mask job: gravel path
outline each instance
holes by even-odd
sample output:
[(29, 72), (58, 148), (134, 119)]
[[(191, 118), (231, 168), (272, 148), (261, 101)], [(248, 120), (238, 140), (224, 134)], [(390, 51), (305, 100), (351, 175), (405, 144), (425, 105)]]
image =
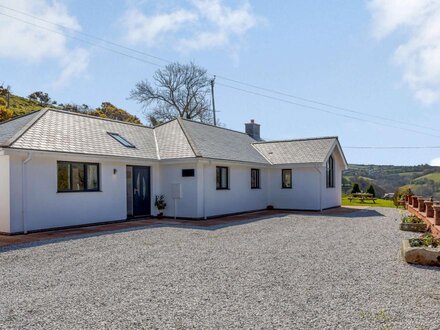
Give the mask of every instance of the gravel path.
[(400, 260), (399, 249), (401, 239), (412, 235), (398, 231), (398, 210), (380, 208), (359, 211), (346, 216), (294, 215), (257, 221), (213, 230), (164, 227), (143, 229), (26, 246), (18, 249), (0, 249), (0, 329), (13, 329), (158, 328), (265, 328), (322, 329), (440, 329), (440, 271), (436, 269), (410, 266)]

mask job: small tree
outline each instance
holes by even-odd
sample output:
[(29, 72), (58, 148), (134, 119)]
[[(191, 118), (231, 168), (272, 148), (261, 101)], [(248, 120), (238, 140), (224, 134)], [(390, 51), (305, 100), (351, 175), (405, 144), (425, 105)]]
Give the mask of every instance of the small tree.
[(375, 197), (375, 190), (372, 184), (370, 184), (367, 189), (366, 192), (370, 194), (374, 197)]
[(354, 183), (351, 191), (351, 194), (360, 193), (361, 191), (359, 187), (359, 184), (358, 183)]
[(48, 93), (45, 93), (41, 91), (36, 91), (28, 96), (29, 100), (36, 102), (37, 102), (42, 106), (46, 106), (51, 104), (51, 99), (48, 95)]
[(79, 113), (87, 114), (90, 112), (90, 108), (88, 105), (84, 104), (80, 105), (72, 103), (68, 103), (64, 104), (59, 104), (59, 108), (60, 106), (63, 110), (72, 112)]

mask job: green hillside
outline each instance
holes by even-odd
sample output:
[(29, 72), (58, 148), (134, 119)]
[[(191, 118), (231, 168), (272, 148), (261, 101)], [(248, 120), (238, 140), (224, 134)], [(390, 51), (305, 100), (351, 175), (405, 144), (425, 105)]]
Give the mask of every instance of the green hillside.
[(416, 183), (425, 180), (430, 180), (436, 183), (440, 183), (440, 173), (431, 173), (417, 178), (414, 180)]
[(42, 95), (47, 97), (47, 99), (36, 98), (36, 100), (31, 99), (9, 93), (8, 90), (0, 86), (0, 122), (18, 116), (26, 114), (33, 111), (39, 110), (45, 107), (55, 108), (89, 115), (123, 121), (138, 124), (142, 124), (139, 118), (122, 109), (115, 106), (109, 102), (102, 102), (101, 106), (97, 108), (92, 108), (84, 104), (83, 105), (69, 104), (58, 104), (49, 98), (49, 97), (46, 93), (40, 92), (32, 93), (35, 94)]
[(393, 192), (400, 187), (410, 187), (417, 195), (433, 196), (440, 199), (440, 167), (436, 167), (428, 165), (406, 166), (372, 165), (349, 165), (349, 169), (344, 172), (343, 179), (343, 193), (349, 193), (353, 183), (358, 183), (364, 192), (370, 183), (374, 186), (378, 196), (380, 196), (387, 192)]
[[(14, 95), (10, 95), (10, 107), (9, 107), (13, 112), (15, 117), (16, 116), (26, 114), (33, 111), (38, 110), (39, 110), (43, 107), (37, 103), (26, 98)], [(4, 97), (3, 100), (6, 105), (6, 101)]]

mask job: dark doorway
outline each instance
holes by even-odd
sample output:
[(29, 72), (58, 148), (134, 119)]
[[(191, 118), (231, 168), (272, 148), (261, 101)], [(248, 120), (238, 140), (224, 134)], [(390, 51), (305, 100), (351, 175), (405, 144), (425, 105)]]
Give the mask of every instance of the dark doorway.
[(142, 216), (151, 214), (151, 204), (150, 181), (150, 167), (139, 167), (133, 166), (132, 169), (133, 208), (133, 216)]

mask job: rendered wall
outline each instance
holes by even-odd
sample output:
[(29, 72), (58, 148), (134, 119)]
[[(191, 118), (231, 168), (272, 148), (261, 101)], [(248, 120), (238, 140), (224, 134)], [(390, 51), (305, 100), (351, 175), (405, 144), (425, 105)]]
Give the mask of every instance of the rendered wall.
[[(176, 213), (177, 217), (199, 218), (198, 209), (198, 180), (202, 178), (203, 174), (200, 173), (195, 162), (192, 164), (184, 164), (162, 165), (160, 167), (161, 178), (160, 179), (160, 193), (164, 194), (167, 205), (164, 214), (166, 216), (174, 217), (175, 213), (174, 202), (172, 198), (172, 185), (175, 183), (180, 183), (182, 188), (182, 198), (176, 200)], [(182, 177), (182, 169), (195, 169), (195, 177)], [(157, 210), (154, 207), (154, 214), (157, 214)]]
[[(50, 228), (70, 226), (127, 219), (126, 191), (126, 163), (111, 160), (95, 159), (88, 157), (76, 156), (34, 155), (25, 167), (25, 188), (24, 201), (25, 229), (29, 231)], [(100, 164), (100, 192), (77, 192), (57, 193), (57, 161), (95, 162)], [(13, 201), (11, 210), (12, 220), (11, 232), (23, 232), (21, 213), (22, 196), (21, 191), (21, 170), (23, 157), (13, 157), (11, 172), (11, 197)], [(152, 184), (157, 181), (156, 175), (152, 175)], [(137, 165), (149, 166), (149, 164), (142, 163)], [(156, 191), (151, 191), (152, 197)], [(154, 165), (151, 170), (154, 171)]]
[[(212, 162), (211, 165), (205, 166), (204, 174), (205, 178), (205, 208), (207, 217), (226, 214), (255, 210), (265, 209), (268, 204), (268, 191), (267, 168), (260, 167), (260, 180), (261, 189), (251, 189), (251, 168), (259, 168), (258, 166), (246, 166), (225, 164)], [(216, 190), (216, 166), (225, 166), (229, 167), (229, 190)]]
[(10, 161), (9, 156), (3, 155), (5, 156), (0, 156), (0, 232), (6, 233), (10, 233)]
[[(320, 210), (319, 192), (320, 188), (320, 175), (317, 170), (313, 168), (306, 167), (304, 168), (292, 168), (292, 188), (290, 189), (282, 188), (282, 168), (271, 168), (270, 171), (270, 202), (275, 208), (282, 209), (311, 210)], [(283, 168), (291, 168), (287, 166)]]
[(341, 205), (342, 191), (342, 174), (343, 162), (341, 156), (336, 150), (333, 154), (335, 167), (334, 188), (326, 188), (326, 167), (322, 167), (323, 179), (322, 178), (323, 196), (323, 208), (329, 208), (336, 207)]

